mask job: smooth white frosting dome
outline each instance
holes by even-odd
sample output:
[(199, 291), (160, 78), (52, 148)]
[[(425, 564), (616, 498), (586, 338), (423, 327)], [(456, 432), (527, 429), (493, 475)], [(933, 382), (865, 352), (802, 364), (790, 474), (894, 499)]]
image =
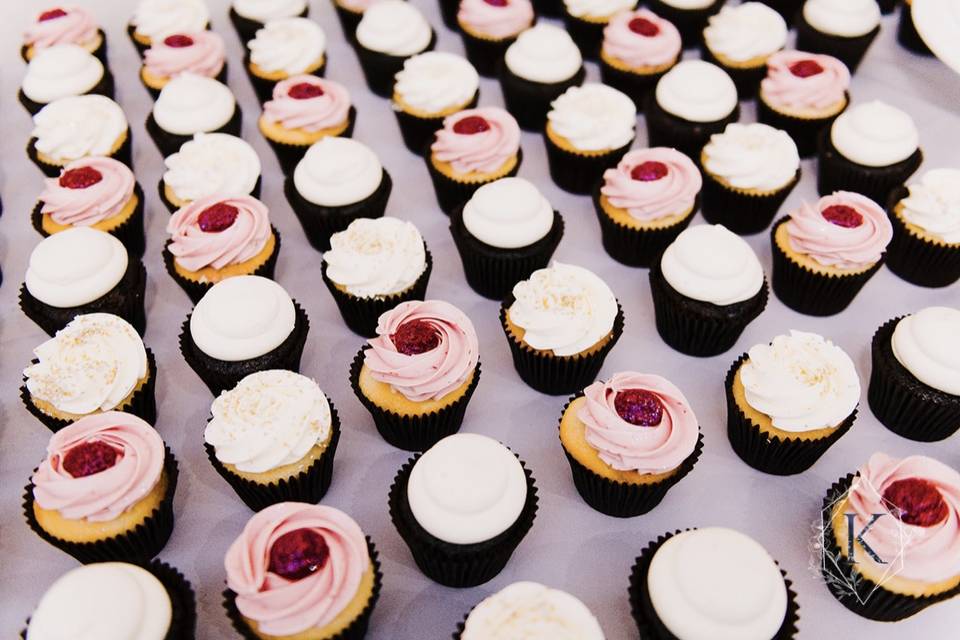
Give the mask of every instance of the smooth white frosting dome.
[(108, 156), (128, 129), (128, 121), (121, 107), (115, 101), (105, 96), (92, 94), (62, 98), (46, 105), (33, 117), (34, 127), (31, 136), (36, 138), (36, 149), (56, 161), (64, 162), (90, 156)]
[(430, 535), (452, 544), (471, 544), (491, 539), (502, 533), (515, 523), (522, 512), (527, 496), (526, 476), (518, 459), (508, 448), (487, 436), (463, 433), (446, 437), (425, 452), (415, 463), (410, 475), (407, 487), (407, 496), (413, 517)]
[(184, 143), (177, 152), (164, 159), (166, 170), (163, 176), (164, 182), (180, 200), (191, 201), (218, 193), (237, 195), (248, 195), (253, 192), (261, 174), (261, 163), (259, 157), (251, 145), (239, 137), (224, 133), (196, 133), (193, 139)]
[(468, 615), (461, 637), (466, 640), (604, 640), (604, 634), (597, 620), (586, 606), (580, 600), (566, 592), (550, 588), (534, 582), (516, 582), (481, 601)]
[(319, 24), (307, 18), (292, 17), (271, 20), (256, 32), (255, 38), (247, 44), (250, 51), (250, 60), (261, 69), (268, 72), (283, 72), (289, 75), (302, 74), (315, 67), (324, 54), (327, 40), (325, 33)]
[(426, 50), (433, 36), (432, 28), (423, 15), (415, 6), (403, 0), (383, 0), (376, 2), (365, 10), (356, 30), (356, 38), (359, 44), (367, 49), (395, 56), (410, 56)]
[(582, 54), (566, 30), (546, 23), (539, 23), (520, 33), (516, 40), (506, 49), (504, 61), (507, 67), (514, 75), (530, 81), (544, 83), (556, 83), (565, 81), (573, 77), (582, 66)]
[(655, 91), (656, 101), (662, 109), (675, 116), (694, 122), (709, 122), (721, 120), (733, 113), (738, 103), (737, 91), (732, 79), (724, 70), (713, 64), (700, 60), (684, 60), (677, 64), (658, 81)]
[(75, 568), (58, 578), (45, 593), (30, 619), (26, 636), (28, 640), (161, 640), (167, 636), (172, 618), (172, 608), (169, 596), (161, 582), (145, 569), (131, 564), (116, 562), (90, 564)]
[(190, 318), (190, 332), (194, 343), (202, 352), (213, 358), (226, 361), (237, 361), (250, 359), (266, 354), (283, 343), (294, 330), (296, 319), (295, 306), (288, 293), (277, 283), (261, 276), (235, 276), (224, 280), (211, 287), (196, 305)]
[(544, 238), (552, 229), (554, 218), (554, 208), (532, 183), (522, 178), (508, 177), (481, 186), (464, 206), (462, 215), (463, 223), (468, 233), (487, 245), (503, 249), (512, 249), (529, 246)]
[(745, 2), (736, 6), (725, 6), (716, 14), (710, 17), (703, 34), (707, 47), (715, 54), (736, 62), (744, 62), (767, 56), (783, 48), (786, 44), (788, 32), (787, 24), (779, 13), (761, 2)]
[(630, 10), (634, 9), (637, 4), (637, 0), (563, 0), (563, 4), (570, 15), (580, 18), (588, 17), (603, 18), (610, 17), (621, 11)]
[(800, 156), (795, 142), (786, 132), (762, 123), (740, 124), (731, 122), (722, 133), (712, 135), (704, 150), (704, 168), (710, 173), (721, 178), (734, 187), (747, 190), (774, 191), (784, 187), (794, 180), (800, 165)]
[(260, 22), (267, 22), (274, 19), (291, 17), (299, 15), (307, 10), (307, 0), (233, 0), (232, 6), (236, 13), (243, 17)]
[(960, 309), (938, 306), (927, 308), (901, 319), (896, 325), (890, 342), (896, 359), (914, 376), (923, 383), (948, 394), (960, 396)]
[(56, 308), (69, 308), (89, 303), (103, 296), (119, 284), (128, 268), (128, 252), (120, 240), (108, 233), (88, 227), (73, 227), (43, 239), (31, 253), (25, 279), (26, 290), (40, 302)]
[(845, 37), (855, 37), (862, 36), (870, 32), (880, 24), (881, 16), (881, 10), (876, 0), (807, 0), (802, 9), (802, 13), (804, 20), (818, 31), (831, 35)]
[(674, 290), (686, 297), (722, 306), (744, 301), (756, 295), (763, 288), (764, 276), (762, 267), (754, 251), (744, 240), (721, 225), (698, 225), (685, 229), (663, 253), (660, 267), (665, 279)]
[(553, 131), (567, 140), (577, 149), (585, 151), (594, 151), (620, 148), (629, 144), (634, 139), (637, 113), (633, 100), (618, 90), (603, 84), (589, 83), (584, 85), (571, 87), (553, 101), (547, 116), (549, 124)]
[(29, 63), (22, 85), (23, 94), (32, 101), (45, 104), (61, 98), (82, 95), (93, 89), (103, 78), (105, 70), (102, 62), (83, 47), (73, 44), (59, 44), (37, 51)]
[(294, 184), (300, 195), (310, 202), (323, 206), (342, 206), (359, 202), (373, 194), (383, 181), (383, 168), (376, 154), (367, 146), (353, 139), (340, 137), (325, 137), (311, 146), (294, 171)]
[(429, 51), (414, 56), (404, 61), (403, 68), (396, 75), (394, 93), (407, 105), (425, 113), (436, 113), (467, 104), (473, 99), (479, 88), (479, 74), (470, 62), (461, 56), (445, 52)]
[(691, 10), (704, 9), (714, 4), (715, 0), (661, 0), (664, 4), (678, 9)]
[(352, 222), (346, 230), (333, 234), (330, 239), (331, 249), (322, 255), (327, 267), (327, 277), (352, 295), (362, 297), (390, 295), (402, 292), (414, 285), (426, 269), (426, 251), (423, 239), (418, 229), (410, 222), (391, 217), (383, 217), (375, 219), (359, 219)]
[(905, 160), (918, 150), (919, 144), (919, 133), (912, 118), (905, 112), (881, 101), (873, 101), (851, 107), (839, 116), (834, 122), (831, 128), (831, 142), (839, 153), (852, 162), (871, 167), (889, 166)]
[(180, 33), (189, 33), (205, 30), (209, 22), (209, 10), (204, 0), (141, 0), (138, 4), (131, 22), (134, 26), (136, 32), (153, 40), (155, 38), (161, 39), (169, 35)]
[(941, 168), (928, 171), (917, 181), (908, 185), (909, 196), (899, 202), (902, 206), (901, 215), (906, 221), (949, 244), (960, 244), (960, 169)]
[(176, 135), (192, 135), (199, 132), (212, 132), (226, 125), (236, 111), (236, 100), (230, 88), (214, 79), (189, 73), (172, 78), (162, 89), (153, 109), (154, 120), (163, 130)]
[(681, 640), (703, 639), (718, 640), (769, 640), (775, 636), (785, 617), (788, 603), (787, 590), (782, 576), (775, 562), (761, 545), (746, 535), (731, 529), (711, 527), (676, 534), (668, 540), (653, 554), (645, 587), (657, 616), (671, 633)]

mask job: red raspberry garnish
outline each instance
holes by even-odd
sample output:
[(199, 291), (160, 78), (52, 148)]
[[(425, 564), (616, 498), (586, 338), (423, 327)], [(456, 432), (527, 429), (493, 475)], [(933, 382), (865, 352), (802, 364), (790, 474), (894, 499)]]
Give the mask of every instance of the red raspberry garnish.
[(823, 218), (835, 225), (845, 228), (856, 228), (863, 224), (863, 216), (856, 210), (850, 206), (842, 205), (832, 205), (823, 210), (821, 214)]
[(508, 5), (508, 0), (483, 0), (488, 4), (492, 6), (499, 7), (504, 7)]
[(329, 548), (323, 536), (312, 529), (300, 528), (289, 532), (279, 537), (270, 548), (268, 570), (279, 576), (295, 581), (305, 578), (322, 568), (325, 564), (329, 556)]
[(294, 99), (299, 100), (315, 98), (324, 95), (322, 87), (316, 84), (306, 82), (302, 82), (292, 86), (288, 91), (288, 96)]
[(97, 170), (91, 167), (87, 166), (68, 170), (61, 174), (58, 182), (61, 187), (72, 189), (84, 189), (100, 182), (103, 178), (102, 174)]
[(114, 466), (122, 456), (119, 450), (101, 441), (90, 441), (79, 444), (68, 451), (62, 460), (62, 468), (75, 478), (86, 477), (101, 472)]
[(631, 20), (628, 24), (628, 28), (635, 33), (647, 37), (653, 37), (659, 34), (660, 28), (654, 23), (646, 18), (636, 17)]
[(38, 17), (38, 21), (42, 22), (62, 17), (68, 15), (67, 12), (60, 8), (56, 8), (44, 12)]
[(221, 232), (233, 225), (239, 213), (238, 208), (232, 205), (223, 202), (219, 202), (209, 207), (200, 213), (198, 219), (199, 226), (202, 231), (210, 233), (216, 233)]
[(189, 36), (181, 34), (174, 35), (171, 35), (165, 38), (163, 42), (166, 46), (174, 48), (180, 48), (192, 46), (194, 44), (194, 40)]
[(634, 180), (647, 182), (650, 181), (656, 181), (666, 176), (669, 171), (667, 166), (663, 163), (656, 161), (646, 161), (635, 166), (631, 171), (631, 178)]
[(823, 73), (824, 69), (820, 64), (813, 60), (801, 60), (790, 65), (789, 69), (792, 74), (800, 78), (805, 78)]
[(912, 525), (927, 527), (937, 524), (945, 519), (948, 514), (948, 507), (942, 495), (935, 485), (927, 480), (919, 478), (908, 478), (893, 482), (884, 491), (882, 496), (889, 512), (903, 522)]
[(401, 325), (390, 338), (399, 352), (406, 355), (416, 355), (430, 351), (438, 347), (440, 343), (440, 336), (436, 328), (431, 324), (422, 320), (412, 320)]
[(458, 134), (469, 135), (484, 132), (490, 129), (489, 123), (482, 116), (468, 116), (456, 122), (453, 127), (453, 131)]
[(647, 427), (659, 425), (663, 416), (663, 406), (659, 398), (654, 394), (648, 391), (640, 389), (628, 389), (618, 392), (614, 400), (614, 406), (619, 416), (627, 422), (634, 425)]

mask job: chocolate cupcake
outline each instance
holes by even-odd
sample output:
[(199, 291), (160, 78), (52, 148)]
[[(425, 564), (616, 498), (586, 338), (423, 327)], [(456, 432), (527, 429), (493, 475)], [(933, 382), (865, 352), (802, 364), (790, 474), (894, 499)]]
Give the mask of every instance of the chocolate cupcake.
[(481, 601), (466, 615), (453, 636), (454, 640), (507, 640), (520, 637), (543, 638), (556, 638), (568, 634), (580, 640), (604, 640), (604, 634), (596, 618), (582, 602), (571, 594), (536, 583), (524, 581), (513, 583)]
[(881, 12), (876, 0), (806, 0), (802, 9), (796, 18), (797, 38), (796, 47), (803, 51), (826, 54), (836, 57), (846, 64), (852, 74), (854, 73), (880, 30)]
[(28, 64), (18, 97), (20, 102), (31, 115), (35, 115), (46, 105), (63, 98), (85, 95), (101, 95), (112, 99), (114, 95), (114, 78), (103, 62), (81, 46), (74, 44), (58, 44), (37, 52)]
[(48, 105), (33, 117), (34, 126), (27, 148), (27, 155), (47, 177), (58, 177), (66, 165), (75, 160), (92, 156), (101, 156), (113, 158), (132, 168), (132, 136), (126, 116), (120, 106), (108, 97), (97, 95), (85, 95), (60, 99)]
[(173, 78), (185, 73), (189, 73), (216, 79), (222, 83), (227, 83), (227, 65), (225, 59), (225, 45), (221, 36), (211, 31), (196, 31), (172, 34), (152, 44), (144, 54), (144, 60), (140, 70), (140, 79), (152, 97), (156, 99), (164, 87)]
[(633, 11), (638, 4), (638, 0), (563, 0), (563, 16), (566, 29), (580, 49), (584, 57), (591, 60), (596, 60), (599, 55), (604, 29), (614, 16), (622, 12)]
[(192, 33), (210, 29), (209, 9), (205, 0), (140, 0), (127, 28), (128, 34), (141, 57), (156, 41), (161, 41), (168, 36), (177, 33)]
[(274, 97), (276, 84), (294, 77), (308, 75), (323, 77), (327, 62), (327, 36), (319, 24), (307, 18), (297, 17), (272, 19), (256, 32), (256, 37), (247, 43), (245, 68), (258, 98), (262, 104)]
[(678, 29), (682, 37), (684, 49), (698, 46), (702, 41), (704, 28), (710, 16), (718, 12), (723, 7), (726, 0), (648, 0), (646, 3), (653, 12), (674, 24)]
[(239, 137), (224, 133), (196, 133), (194, 137), (183, 144), (178, 151), (164, 158), (165, 171), (158, 185), (160, 199), (171, 213), (198, 199), (217, 194), (249, 195), (255, 198), (260, 198), (261, 182), (261, 161), (251, 145)]
[(600, 49), (599, 60), (602, 82), (628, 95), (634, 102), (638, 109), (643, 108), (645, 98), (663, 75), (679, 62), (682, 52), (681, 36), (674, 25), (646, 9), (639, 9), (635, 11), (623, 11), (613, 16), (603, 31), (603, 37)]
[(787, 24), (781, 15), (761, 2), (745, 2), (736, 6), (726, 6), (709, 18), (707, 27), (703, 31), (704, 44), (703, 49), (704, 59), (719, 65), (730, 75), (736, 86), (741, 99), (753, 97), (757, 92), (760, 82), (766, 73), (767, 62), (770, 56), (785, 47), (788, 34)]
[(259, 30), (263, 28), (269, 23), (273, 21), (298, 17), (305, 18), (309, 13), (308, 0), (232, 0), (229, 15), (231, 21), (241, 41), (245, 44), (255, 38)]
[[(492, 2), (485, 0), (465, 0), (461, 2), (449, 2), (456, 8), (455, 25), (461, 33), (467, 58), (479, 73), (484, 76), (495, 76), (501, 64), (506, 50), (516, 39), (519, 34), (533, 25), (535, 17), (531, 0), (496, 0)], [(447, 0), (440, 3), (442, 7)]]
[(106, 64), (107, 41), (105, 33), (89, 10), (78, 6), (49, 8), (36, 15), (35, 20), (24, 31), (21, 52), (21, 56), (25, 62), (29, 62), (39, 51), (61, 44), (72, 44), (80, 46)]
[(176, 152), (197, 133), (225, 133), (240, 136), (242, 118), (241, 111), (232, 92), (226, 85), (207, 77), (186, 73), (169, 81), (160, 93), (146, 122), (146, 128), (162, 156), (166, 157)]
[(383, 0), (375, 3), (365, 10), (355, 32), (356, 44), (355, 48), (368, 86), (372, 92), (387, 99), (393, 95), (396, 74), (401, 70), (408, 58), (432, 49), (436, 41), (436, 34), (421, 12), (413, 5), (403, 0)]

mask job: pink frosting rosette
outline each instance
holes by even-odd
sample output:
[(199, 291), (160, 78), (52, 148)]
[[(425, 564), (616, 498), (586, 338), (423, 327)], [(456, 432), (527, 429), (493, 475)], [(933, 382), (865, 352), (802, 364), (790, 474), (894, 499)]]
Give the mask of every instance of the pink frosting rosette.
[(876, 514), (888, 514), (877, 519), (863, 536), (868, 545), (891, 566), (891, 576), (928, 583), (943, 581), (960, 575), (960, 472), (932, 458), (916, 455), (897, 460), (883, 453), (875, 453), (861, 469), (848, 494), (845, 512), (855, 514), (855, 531), (861, 531)]
[(820, 264), (847, 270), (860, 269), (871, 265), (880, 260), (893, 236), (892, 226), (884, 210), (869, 198), (856, 193), (840, 191), (820, 199), (816, 205), (805, 203), (797, 210), (791, 213), (787, 228), (790, 246), (796, 252), (810, 256)]
[(846, 92), (849, 88), (851, 79), (849, 70), (843, 62), (831, 56), (792, 50), (787, 50), (772, 54), (767, 61), (767, 76), (761, 81), (761, 91), (763, 98), (769, 105), (784, 110), (793, 111), (805, 109), (821, 110), (833, 106), (845, 99)]
[(158, 432), (142, 419), (126, 413), (113, 411), (84, 417), (54, 434), (49, 441), (46, 457), (32, 477), (34, 501), (42, 509), (58, 511), (64, 518), (97, 522), (115, 519), (150, 493), (160, 479), (165, 459), (165, 446)]
[(662, 473), (676, 468), (694, 452), (699, 435), (697, 419), (684, 395), (675, 385), (660, 376), (633, 372), (616, 373), (608, 382), (595, 382), (584, 390), (585, 401), (577, 416), (586, 426), (586, 439), (589, 445), (598, 451), (601, 460), (614, 469), (649, 474)]
[(458, 22), (474, 33), (482, 35), (495, 40), (501, 40), (513, 37), (532, 25), (534, 20), (534, 10), (530, 0), (502, 0), (502, 2), (491, 2), (487, 0), (461, 0), (457, 16)]
[(351, 99), (347, 88), (340, 83), (310, 75), (297, 75), (276, 84), (273, 90), (272, 99), (264, 104), (263, 118), (268, 122), (277, 123), (288, 129), (301, 129), (312, 132), (341, 125), (347, 120), (351, 106)]
[(602, 49), (604, 54), (621, 61), (633, 68), (658, 67), (677, 61), (682, 51), (681, 36), (676, 27), (670, 22), (661, 18), (648, 9), (640, 9), (630, 12), (620, 12), (611, 19), (603, 31)]
[(355, 596), (364, 574), (371, 562), (364, 535), (357, 523), (346, 514), (332, 507), (292, 502), (271, 505), (254, 515), (227, 551), (225, 562), (228, 587), (237, 594), (236, 605), (243, 616), (257, 623), (259, 631), (270, 636), (286, 636), (325, 626), (341, 613)]
[(69, 6), (49, 9), (38, 15), (36, 19), (25, 31), (23, 41), (26, 46), (32, 46), (36, 49), (44, 49), (55, 45), (68, 44), (82, 45), (93, 41), (97, 36), (99, 28), (93, 16), (87, 9), (77, 6)]
[(252, 196), (225, 197), (218, 195), (212, 195), (191, 202), (176, 211), (171, 217), (167, 226), (167, 232), (171, 234), (172, 242), (167, 247), (182, 267), (190, 271), (196, 271), (206, 267), (221, 268), (251, 259), (263, 250), (271, 235), (268, 207)]
[(616, 167), (605, 171), (601, 194), (607, 197), (613, 207), (627, 210), (632, 217), (647, 222), (682, 213), (692, 208), (702, 186), (702, 177), (700, 171), (688, 156), (674, 149), (661, 147), (635, 150), (625, 154)]
[(59, 177), (45, 179), (44, 189), (39, 198), (42, 203), (41, 213), (50, 215), (56, 224), (74, 226), (91, 226), (119, 214), (133, 196), (135, 185), (134, 173), (125, 165), (114, 159), (103, 157), (91, 157), (73, 161), (65, 166)]
[(225, 61), (225, 46), (222, 37), (213, 31), (202, 31), (171, 35), (153, 44), (144, 54), (144, 65), (147, 71), (157, 76), (171, 78), (187, 73), (213, 78), (222, 71)]
[(459, 173), (481, 172), (486, 173), (495, 172), (510, 158), (518, 153), (520, 142), (520, 129), (514, 117), (505, 110), (497, 107), (482, 107), (464, 110), (445, 118), (442, 129), (436, 132), (436, 139), (431, 147), (431, 151), (438, 161), (450, 163), (455, 171)]
[(387, 384), (411, 401), (417, 402), (442, 398), (463, 385), (476, 368), (479, 357), (478, 337), (470, 319), (458, 308), (444, 301), (429, 300), (404, 302), (380, 316), (377, 329), (378, 336), (368, 341), (370, 348), (365, 351), (365, 365), (371, 372), (374, 379)]

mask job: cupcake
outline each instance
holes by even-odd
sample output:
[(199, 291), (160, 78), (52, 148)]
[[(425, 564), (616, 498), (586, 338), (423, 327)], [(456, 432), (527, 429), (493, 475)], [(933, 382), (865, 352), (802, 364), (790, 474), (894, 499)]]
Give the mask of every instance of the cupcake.
[(261, 187), (261, 161), (251, 145), (239, 137), (223, 133), (197, 133), (174, 153), (164, 158), (165, 171), (158, 185), (160, 199), (171, 213), (198, 199), (217, 194), (249, 195), (259, 199)]
[(183, 325), (180, 337), (180, 351), (187, 362), (215, 396), (234, 387), (249, 374), (270, 369), (287, 369), (297, 373), (309, 328), (309, 321), (305, 312), (278, 283), (263, 277), (246, 275), (229, 278), (216, 284), (201, 298)]
[(817, 334), (791, 330), (789, 335), (778, 335), (768, 344), (755, 345), (735, 362), (728, 372), (725, 383), (727, 403), (727, 434), (732, 447), (741, 459), (755, 469), (775, 475), (793, 475), (807, 470), (838, 440), (851, 428), (856, 417), (860, 394), (860, 383), (854, 363), (841, 348)]
[[(960, 509), (960, 474), (953, 468), (935, 459), (918, 455), (898, 459), (876, 452), (858, 472), (839, 479), (827, 492), (822, 508), (823, 559), (821, 569), (827, 586), (840, 603), (860, 616), (877, 621), (892, 622), (910, 617), (932, 605), (960, 596), (960, 553), (957, 546), (956, 523)], [(851, 541), (850, 531), (861, 532)]]
[(717, 66), (700, 60), (686, 60), (679, 63), (658, 81), (654, 92), (647, 97), (645, 111), (649, 146), (673, 147), (698, 161), (702, 150), (712, 134), (723, 132), (727, 125), (739, 119), (740, 111), (736, 87), (729, 75)]
[(34, 126), (27, 148), (27, 155), (47, 177), (58, 177), (64, 167), (72, 161), (91, 156), (101, 156), (113, 158), (132, 168), (132, 135), (126, 116), (118, 104), (109, 98), (98, 95), (86, 95), (59, 99), (45, 107), (33, 117)]
[(480, 187), (466, 203), (451, 213), (450, 230), (461, 258), (467, 282), (474, 291), (487, 298), (502, 300), (509, 294), (515, 284), (530, 277), (533, 272), (547, 266), (564, 233), (564, 220), (534, 185), (525, 179), (511, 177), (500, 179)]
[(322, 499), (331, 484), (334, 458), (340, 435), (339, 418), (331, 403), (314, 380), (290, 371), (268, 370), (249, 374), (233, 388), (221, 393), (212, 404), (211, 417), (204, 431), (205, 449), (214, 468), (230, 485), (247, 506), (256, 512), (278, 502), (299, 501), (315, 504)]
[(822, 132), (819, 142), (818, 187), (820, 195), (827, 195), (836, 191), (852, 191), (863, 195), (877, 202), (886, 202), (892, 190), (903, 185), (922, 163), (923, 153), (919, 146), (919, 134), (913, 119), (906, 113), (879, 100), (854, 106), (837, 117), (830, 129)]
[(960, 342), (960, 310), (948, 307), (928, 307), (916, 313), (889, 321), (877, 331), (872, 340), (872, 371), (868, 394), (869, 404), (877, 419), (893, 432), (915, 441), (932, 442), (946, 439), (960, 428), (960, 360), (956, 358)]
[(263, 112), (258, 122), (258, 127), (275, 152), (285, 175), (292, 173), (311, 145), (324, 137), (335, 136), (351, 137), (357, 111), (352, 105), (349, 91), (340, 83), (310, 75), (297, 75), (278, 82), (273, 89), (273, 97), (264, 104)]
[(604, 249), (614, 259), (629, 266), (649, 267), (675, 238), (688, 226), (699, 208), (702, 179), (700, 171), (690, 158), (674, 149), (656, 148), (628, 151), (615, 168), (607, 169), (593, 194), (593, 200), (600, 226)]
[(893, 234), (893, 229), (882, 208), (865, 196), (848, 192), (838, 192), (820, 199), (815, 205), (806, 203), (774, 225), (771, 233), (773, 249), (773, 288), (778, 298), (789, 307), (801, 313), (817, 316), (835, 315), (846, 309), (869, 279), (879, 270), (884, 254)]
[(421, 12), (414, 5), (402, 0), (382, 0), (375, 3), (365, 10), (355, 32), (356, 50), (367, 84), (371, 91), (380, 97), (389, 98), (395, 92), (394, 77), (403, 67), (408, 58), (432, 49), (436, 41), (436, 34)]
[(192, 202), (177, 210), (168, 221), (167, 231), (171, 236), (164, 249), (164, 260), (167, 271), (196, 304), (213, 285), (231, 277), (246, 275), (257, 275), (272, 279), (280, 247), (280, 233), (270, 225), (269, 209), (260, 201), (250, 196), (225, 197), (221, 195), (211, 195)]
[(161, 91), (146, 122), (146, 128), (164, 158), (176, 152), (197, 133), (226, 133), (239, 136), (242, 118), (241, 111), (231, 90), (224, 84), (213, 79), (186, 72), (169, 81)]
[(805, 158), (816, 154), (820, 132), (831, 124), (849, 105), (850, 73), (844, 64), (835, 57), (796, 51), (781, 51), (770, 56), (767, 61), (767, 76), (761, 81), (757, 104), (757, 112), (759, 121), (787, 132), (793, 139), (801, 156)]
[(226, 84), (227, 74), (227, 65), (225, 59), (225, 46), (222, 37), (211, 31), (199, 31), (190, 33), (181, 33), (170, 35), (154, 43), (145, 53), (140, 72), (141, 81), (155, 100), (171, 79), (185, 73), (190, 73), (214, 79)]
[(178, 33), (192, 33), (210, 29), (210, 17), (208, 8), (205, 0), (140, 0), (126, 30), (141, 57), (156, 41), (161, 41), (168, 36)]
[(897, 41), (904, 47), (916, 54), (927, 56), (933, 56), (934, 54), (921, 36), (914, 24), (912, 0), (906, 0), (900, 10), (897, 34)]
[(765, 74), (769, 57), (786, 46), (788, 31), (787, 23), (781, 15), (761, 2), (745, 2), (739, 5), (722, 7), (719, 12), (709, 18), (707, 27), (703, 31), (703, 57), (724, 69), (732, 78), (742, 99), (754, 96)]
[(856, 70), (867, 51), (880, 30), (881, 12), (876, 0), (806, 0), (795, 21), (797, 32), (797, 49), (814, 53), (828, 54), (837, 58), (844, 62), (852, 73)]
[(719, 355), (732, 348), (748, 324), (758, 317), (766, 307), (769, 291), (760, 262), (753, 250), (744, 240), (721, 225), (698, 225), (682, 231), (653, 264), (649, 276), (657, 329), (661, 337), (669, 346), (687, 355), (702, 357)]
[(624, 11), (614, 15), (604, 29), (599, 56), (600, 71), (603, 83), (621, 91), (630, 97), (638, 108), (642, 108), (647, 94), (656, 84), (663, 75), (679, 62), (682, 52), (681, 38), (676, 26), (646, 9), (638, 9), (634, 11)]
[(48, 178), (31, 215), (33, 227), (45, 237), (76, 227), (88, 227), (109, 233), (121, 241), (130, 253), (139, 256), (143, 254), (145, 241), (144, 232), (144, 194), (133, 173), (126, 165), (114, 159), (102, 157), (91, 157), (74, 161), (66, 165), (58, 178)]
[(747, 535), (735, 530), (718, 526), (663, 534), (649, 544), (637, 559), (630, 576), (629, 596), (632, 615), (643, 638), (685, 640), (701, 638), (745, 638), (787, 640), (796, 638), (799, 608), (790, 581), (764, 547)]
[(254, 39), (260, 30), (268, 23), (272, 21), (298, 17), (304, 18), (309, 14), (308, 0), (232, 0), (229, 15), (231, 21), (241, 41), (245, 44)]
[(607, 169), (614, 167), (633, 143), (638, 112), (632, 100), (622, 92), (599, 83), (589, 83), (582, 86), (569, 88), (551, 104), (544, 135), (551, 178), (557, 186), (570, 193), (589, 194)]
[(449, 216), (457, 207), (463, 205), (483, 185), (508, 176), (515, 176), (522, 161), (522, 151), (520, 147), (520, 130), (516, 121), (510, 113), (498, 107), (482, 107), (460, 111), (443, 119), (442, 127), (437, 130), (431, 146), (427, 152), (427, 165), (441, 210)]
[(702, 450), (698, 421), (686, 398), (678, 388), (660, 376), (630, 372), (615, 373), (608, 382), (595, 382), (572, 398), (564, 409), (559, 425), (560, 441), (570, 466), (576, 488), (588, 505), (604, 514), (617, 517), (634, 517), (649, 512), (660, 503), (670, 489), (691, 471)]
[(105, 96), (112, 99), (114, 95), (114, 83), (113, 76), (103, 62), (81, 46), (74, 44), (58, 44), (37, 52), (28, 64), (18, 97), (22, 105), (31, 115), (35, 115), (45, 106), (62, 98), (93, 94)]
[(139, 257), (131, 258), (128, 251), (119, 239), (103, 231), (84, 226), (77, 226), (54, 234), (39, 242), (31, 253), (23, 287), (20, 292), (20, 305), (25, 314), (51, 336), (64, 327), (79, 314), (94, 313), (115, 314), (133, 325), (141, 335), (145, 330), (144, 296), (146, 283), (146, 271)]
[(682, 37), (684, 48), (691, 48), (699, 45), (702, 41), (704, 29), (710, 16), (715, 14), (723, 7), (726, 0), (648, 0), (646, 3), (653, 12), (667, 20), (677, 27)]
[(323, 77), (326, 66), (326, 36), (319, 24), (307, 18), (294, 17), (272, 20), (256, 32), (256, 37), (248, 43), (245, 66), (258, 99), (263, 103), (275, 97), (275, 85), (292, 77), (308, 75)]
[(455, 434), (445, 438), (425, 452), (410, 459), (399, 471), (390, 490), (389, 505), (391, 520), (410, 550), (417, 565), (428, 578), (445, 586), (462, 588), (475, 586), (488, 582), (500, 573), (533, 524), (537, 509), (537, 490), (532, 474), (510, 449), (489, 437), (477, 434)]
[(624, 317), (618, 301), (606, 283), (587, 269), (554, 261), (550, 266), (533, 272), (529, 278), (516, 284), (501, 306), (500, 318), (512, 355), (515, 368), (523, 381), (537, 391), (552, 395), (570, 395), (594, 382), (607, 355), (623, 333)]
[(514, 42), (519, 34), (533, 25), (535, 18), (533, 7), (530, 0), (464, 0), (458, 3), (449, 3), (458, 5), (455, 22), (462, 36), (467, 58), (480, 74), (486, 76), (495, 76), (508, 46)]
[(714, 224), (721, 224), (737, 234), (757, 234), (767, 228), (786, 199), (799, 181), (801, 175), (799, 151), (792, 138), (786, 132), (761, 123), (746, 124), (730, 123), (722, 133), (713, 134), (702, 152), (700, 162), (704, 174), (703, 213), (706, 220)]
[(332, 507), (285, 501), (267, 508), (252, 517), (228, 550), (225, 559), (227, 586), (224, 605), (235, 630), (246, 640), (294, 640), (302, 638), (325, 640), (363, 638), (381, 589), (382, 575), (375, 546), (350, 516)]
[(327, 137), (313, 144), (284, 183), (284, 191), (287, 200), (300, 222), (312, 247), (320, 252), (330, 249), (330, 235), (343, 231), (355, 220), (362, 218), (378, 218), (383, 216), (392, 188), (392, 181), (389, 174), (382, 166), (376, 154), (364, 144), (347, 138)]
[(174, 523), (173, 499), (178, 477), (177, 461), (159, 434), (150, 424), (131, 414), (112, 411), (86, 417), (52, 435), (47, 446), (46, 456), (34, 472), (24, 495), (24, 512), (29, 526), (39, 537), (85, 564), (108, 561), (146, 564), (163, 549), (172, 532)]
[(563, 0), (563, 16), (566, 29), (580, 49), (585, 58), (594, 60), (598, 58), (605, 28), (614, 16), (622, 12), (629, 12), (634, 10), (638, 4), (637, 0)]
[(53, 337), (34, 349), (34, 360), (23, 372), (25, 382), (21, 390), (21, 397), (27, 409), (52, 431), (58, 431), (83, 418), (113, 411), (124, 411), (151, 423), (156, 422), (156, 407), (154, 393), (157, 372), (154, 356), (131, 325), (120, 317), (106, 313), (90, 313), (76, 316)]
[(25, 62), (29, 62), (37, 52), (60, 44), (71, 44), (80, 46), (106, 64), (107, 41), (105, 33), (99, 26), (94, 16), (88, 9), (79, 6), (52, 7), (38, 14), (35, 19), (24, 32), (21, 50), (21, 56)]
[(500, 69), (499, 78), (506, 108), (517, 120), (522, 129), (541, 133), (546, 123), (546, 117), (552, 102), (570, 87), (582, 84), (585, 77), (582, 56), (579, 49), (565, 30), (543, 22), (523, 31), (507, 49)]
[(385, 312), (406, 301), (423, 300), (432, 268), (432, 258), (419, 231), (412, 223), (392, 217), (382, 217), (374, 219), (359, 218), (350, 223), (345, 230), (332, 234), (329, 240), (331, 249), (323, 254), (322, 277), (348, 327), (357, 334), (370, 338), (375, 337), (379, 318)]
[(886, 262), (891, 271), (911, 283), (931, 287), (946, 287), (960, 279), (960, 173), (960, 169), (931, 169), (905, 188), (895, 190), (890, 199), (889, 217), (894, 229), (894, 236), (889, 246)]

